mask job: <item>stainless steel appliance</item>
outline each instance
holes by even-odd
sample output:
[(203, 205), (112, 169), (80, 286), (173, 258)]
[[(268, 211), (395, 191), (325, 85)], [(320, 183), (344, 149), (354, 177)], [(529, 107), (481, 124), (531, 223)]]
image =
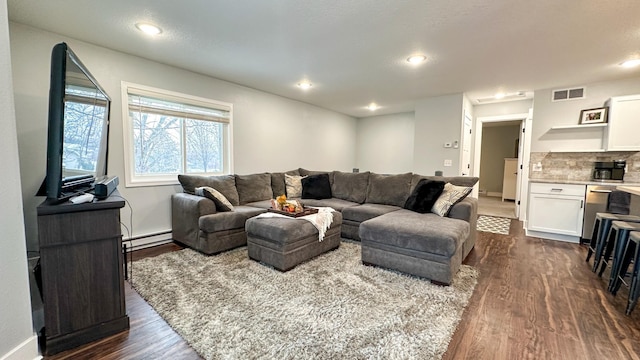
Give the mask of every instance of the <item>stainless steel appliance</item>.
[(596, 212), (606, 212), (607, 209), (609, 194), (617, 187), (613, 185), (588, 185), (586, 189), (586, 203), (584, 209), (582, 238), (581, 242), (587, 242), (591, 239), (595, 220)]
[(610, 181), (612, 177), (613, 162), (594, 162), (594, 169), (592, 175), (592, 179), (595, 181)]
[(594, 162), (594, 169), (592, 173), (592, 180), (596, 181), (611, 182), (621, 182), (623, 181), (626, 165), (626, 160), (613, 160), (615, 161), (601, 162)]

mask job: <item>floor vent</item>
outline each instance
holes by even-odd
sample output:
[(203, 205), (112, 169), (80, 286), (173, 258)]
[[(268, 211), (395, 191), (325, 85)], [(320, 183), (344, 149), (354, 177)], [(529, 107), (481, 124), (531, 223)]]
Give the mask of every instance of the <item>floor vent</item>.
[(554, 90), (552, 93), (552, 102), (561, 101), (571, 100), (578, 99), (582, 99), (586, 97), (586, 87), (580, 87), (578, 88), (566, 89)]

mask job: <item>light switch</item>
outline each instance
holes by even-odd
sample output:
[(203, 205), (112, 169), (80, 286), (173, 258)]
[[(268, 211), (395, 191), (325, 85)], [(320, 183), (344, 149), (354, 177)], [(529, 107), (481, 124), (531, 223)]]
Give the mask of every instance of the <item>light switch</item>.
[(448, 159), (445, 159), (444, 162), (444, 166), (448, 166), (448, 167), (452, 166), (452, 160)]

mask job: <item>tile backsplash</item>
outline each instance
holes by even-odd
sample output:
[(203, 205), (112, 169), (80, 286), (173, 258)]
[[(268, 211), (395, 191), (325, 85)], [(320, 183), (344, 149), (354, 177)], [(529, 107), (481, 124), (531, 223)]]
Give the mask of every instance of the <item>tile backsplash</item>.
[[(576, 153), (572, 152), (531, 152), (529, 174), (530, 179), (559, 180), (563, 180), (586, 181), (591, 180), (592, 172), (594, 168), (594, 162), (601, 161), (626, 160), (627, 164), (627, 171), (624, 177), (624, 182), (640, 183), (640, 152), (580, 152)], [(542, 166), (542, 171), (533, 171), (533, 166), (539, 162)]]

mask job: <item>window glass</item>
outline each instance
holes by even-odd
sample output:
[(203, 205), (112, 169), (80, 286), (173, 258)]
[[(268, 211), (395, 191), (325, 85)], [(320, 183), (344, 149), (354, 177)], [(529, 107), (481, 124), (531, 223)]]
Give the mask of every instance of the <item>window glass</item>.
[(123, 83), (123, 100), (126, 99), (126, 113), (125, 120), (127, 157), (126, 174), (127, 186), (136, 186), (170, 184), (177, 184), (177, 174), (194, 174), (211, 175), (231, 173), (230, 159), (231, 149), (230, 134), (232, 105), (215, 101), (172, 92)]

